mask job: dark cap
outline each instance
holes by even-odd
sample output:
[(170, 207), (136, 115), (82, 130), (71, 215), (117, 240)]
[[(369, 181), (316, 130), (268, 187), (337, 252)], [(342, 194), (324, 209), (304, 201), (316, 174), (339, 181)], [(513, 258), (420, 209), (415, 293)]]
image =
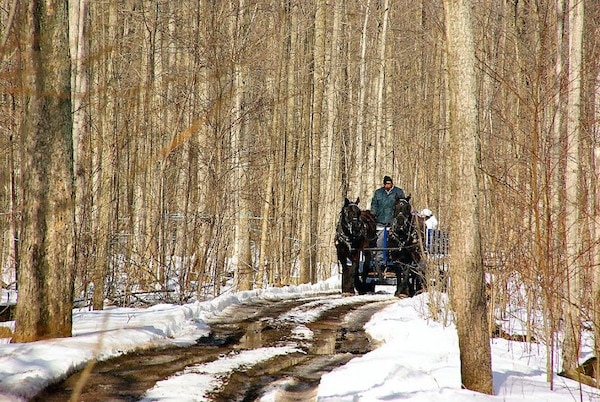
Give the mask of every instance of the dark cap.
[(392, 178), (391, 177), (386, 175), (387, 176), (384, 176), (383, 180), (383, 184), (391, 183), (393, 184)]

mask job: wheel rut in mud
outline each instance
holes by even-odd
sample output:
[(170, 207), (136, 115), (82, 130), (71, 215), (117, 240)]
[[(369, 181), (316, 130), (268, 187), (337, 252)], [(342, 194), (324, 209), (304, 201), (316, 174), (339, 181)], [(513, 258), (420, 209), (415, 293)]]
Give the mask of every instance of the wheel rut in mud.
[[(96, 363), (87, 374), (85, 369), (75, 374), (58, 384), (53, 385), (37, 396), (33, 401), (68, 401), (77, 388), (81, 387), (79, 401), (137, 401), (158, 382), (191, 366), (209, 363), (238, 352), (292, 343), (301, 351), (274, 357), (231, 372), (220, 387), (209, 392), (206, 396), (206, 400), (223, 401), (254, 401), (266, 392), (276, 393), (278, 400), (310, 400), (315, 397), (321, 376), (355, 357), (366, 353), (375, 348), (362, 328), (372, 315), (393, 301), (392, 298), (339, 297), (326, 296), (319, 298), (306, 298), (273, 302), (262, 300), (228, 307), (221, 315), (209, 321), (211, 332), (210, 336), (199, 339), (196, 345), (184, 348), (173, 347), (143, 351)], [(315, 317), (306, 321), (306, 312)], [(341, 299), (341, 304), (327, 304)]]

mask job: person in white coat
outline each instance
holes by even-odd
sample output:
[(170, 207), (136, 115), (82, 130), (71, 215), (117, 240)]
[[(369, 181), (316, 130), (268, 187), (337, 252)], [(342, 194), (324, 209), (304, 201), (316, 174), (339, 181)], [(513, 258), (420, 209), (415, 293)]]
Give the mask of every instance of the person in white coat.
[(437, 218), (433, 215), (432, 211), (426, 208), (422, 210), (420, 215), (425, 219), (425, 224), (427, 229), (433, 229), (433, 230), (437, 229), (438, 223), (438, 222)]
[(432, 245), (434, 232), (437, 228), (438, 224), (438, 220), (433, 214), (431, 210), (426, 208), (422, 210), (418, 213), (421, 217), (425, 219), (425, 228), (426, 226), (425, 235), (425, 247), (428, 252), (431, 252)]

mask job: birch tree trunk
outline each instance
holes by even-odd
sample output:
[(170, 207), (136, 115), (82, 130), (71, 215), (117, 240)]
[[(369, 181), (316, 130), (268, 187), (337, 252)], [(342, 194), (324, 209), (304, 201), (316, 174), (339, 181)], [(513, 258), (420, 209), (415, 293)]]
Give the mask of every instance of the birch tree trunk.
[(450, 259), (452, 291), (452, 306), (456, 313), (456, 324), (459, 338), (462, 384), (467, 389), (488, 394), (493, 394), (490, 344), (487, 332), (487, 315), (484, 276), (479, 225), (478, 152), (478, 133), (475, 64), (475, 52), (472, 27), (471, 9), (472, 5), (470, 0), (444, 0), (448, 62), (450, 128), (451, 188), (451, 199), (461, 201), (452, 204), (450, 223), (451, 255)]
[(24, 45), (22, 77), (23, 93), (27, 94), (27, 105), (22, 128), (22, 162), (23, 204), (22, 232), (21, 237), (22, 243), (18, 285), (19, 295), (16, 316), (16, 330), (11, 342), (28, 342), (48, 338), (71, 336), (74, 276), (75, 272), (74, 234), (73, 151), (69, 41), (68, 32), (64, 28), (68, 26), (68, 12), (66, 2), (56, 1), (34, 1), (21, 3), (22, 22), (20, 26), (21, 41)]

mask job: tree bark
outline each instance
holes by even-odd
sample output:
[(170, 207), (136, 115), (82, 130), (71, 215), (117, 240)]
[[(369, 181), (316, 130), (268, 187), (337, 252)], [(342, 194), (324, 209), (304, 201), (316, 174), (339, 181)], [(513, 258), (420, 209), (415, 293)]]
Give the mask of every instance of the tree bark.
[(318, 247), (323, 228), (320, 216), (322, 195), (321, 190), (322, 171), (321, 166), (321, 161), (324, 155), (322, 146), (326, 140), (324, 133), (327, 121), (324, 104), (328, 68), (326, 64), (327, 0), (317, 0), (316, 4), (313, 58), (314, 67), (313, 74), (313, 93), (311, 137), (311, 174), (310, 187), (311, 191), (310, 198), (311, 205), (310, 212), (310, 262), (309, 279), (310, 283), (317, 283), (317, 275)]
[(18, 286), (19, 294), (16, 317), (16, 329), (12, 342), (28, 342), (47, 338), (71, 336), (74, 274), (75, 270), (74, 238), (73, 151), (71, 103), (71, 93), (68, 32), (64, 29), (68, 24), (67, 2), (56, 1), (34, 1), (21, 3), (21, 14), (23, 19), (20, 25), (22, 41), (25, 45), (22, 74), (23, 93), (27, 94), (27, 105), (22, 128), (23, 196), (22, 244)]
[(376, 102), (376, 112), (374, 116), (374, 131), (375, 145), (372, 149), (372, 162), (373, 168), (370, 175), (372, 179), (368, 184), (375, 184), (385, 175), (390, 174), (391, 163), (391, 159), (387, 157), (389, 146), (387, 139), (387, 127), (385, 117), (386, 113), (384, 108), (386, 75), (386, 52), (387, 36), (390, 7), (389, 0), (384, 0), (383, 5), (383, 12), (381, 28), (379, 37), (378, 52), (379, 56), (378, 67)]
[(368, 35), (367, 37), (368, 24), (371, 12), (370, 7), (370, 0), (367, 0), (365, 7), (363, 24), (360, 39), (359, 77), (357, 92), (358, 92), (358, 100), (356, 120), (356, 145), (355, 156), (357, 161), (354, 169), (350, 168), (350, 171), (356, 171), (356, 176), (349, 179), (355, 184), (357, 196), (361, 197), (363, 193), (367, 194), (368, 189), (373, 189), (369, 185), (372, 180), (368, 180), (365, 184), (365, 177), (366, 171), (362, 160), (368, 151), (368, 141), (365, 128), (365, 117), (367, 85), (366, 71), (367, 67), (366, 55)]
[[(251, 217), (250, 202), (248, 198), (248, 180), (246, 171), (249, 167), (249, 155), (250, 151), (247, 146), (248, 129), (243, 114), (244, 101), (243, 97), (246, 92), (246, 83), (249, 78), (239, 60), (241, 56), (234, 54), (237, 48), (234, 46), (231, 50), (231, 57), (234, 61), (233, 68), (233, 106), (234, 112), (232, 127), (232, 150), (234, 154), (233, 168), (235, 173), (236, 190), (233, 195), (236, 207), (234, 211), (235, 217), (235, 229), (234, 252), (236, 264), (235, 271), (235, 280), (236, 288), (241, 291), (253, 289), (254, 279), (250, 234)], [(242, 34), (249, 28), (244, 15), (245, 6), (243, 0), (239, 0), (236, 7), (232, 11), (232, 21), (230, 27), (231, 44), (242, 40)]]
[[(593, 310), (594, 334), (594, 349), (596, 357), (600, 355), (600, 306), (600, 276), (600, 270), (596, 269), (593, 272), (593, 284), (592, 288), (593, 294), (592, 303), (597, 307)], [(600, 126), (595, 125), (592, 133), (594, 142), (593, 151), (593, 164), (595, 177), (600, 177)], [(594, 121), (600, 121), (600, 63), (597, 62), (596, 67), (594, 98), (594, 107), (593, 111)], [(593, 215), (596, 217), (600, 216), (600, 183), (596, 180), (592, 186), (593, 210)], [(600, 267), (600, 242), (596, 242), (592, 251), (593, 256), (592, 267)], [(592, 239), (600, 239), (600, 220), (595, 218), (592, 230)], [(600, 384), (600, 358), (596, 363), (596, 381)], [(600, 55), (598, 55), (598, 61), (600, 62)]]
[(456, 326), (458, 331), (461, 365), (462, 384), (467, 389), (488, 394), (493, 394), (490, 344), (487, 332), (487, 315), (485, 295), (485, 287), (479, 223), (479, 212), (477, 119), (475, 61), (475, 53), (471, 17), (471, 0), (444, 0), (448, 62), (450, 136), (450, 154), (452, 171), (451, 188), (451, 199), (461, 201), (452, 204), (450, 217), (452, 305), (456, 313)]
[(87, 268), (87, 257), (91, 254), (90, 250), (92, 246), (89, 237), (85, 235), (91, 231), (91, 223), (89, 213), (91, 209), (92, 195), (89, 178), (91, 176), (90, 159), (88, 121), (89, 111), (86, 100), (88, 92), (89, 75), (86, 66), (87, 51), (86, 30), (88, 0), (69, 0), (69, 33), (72, 71), (71, 78), (73, 119), (73, 129), (75, 201), (76, 264), (80, 276), (85, 276)]
[[(592, 300), (593, 304), (597, 308), (593, 309), (594, 315), (594, 350), (597, 357), (600, 353), (600, 308), (597, 307), (600, 306), (600, 271), (596, 269), (593, 275), (593, 296)], [(596, 177), (600, 177), (600, 133), (596, 128), (594, 135), (596, 144), (593, 151), (594, 164)], [(594, 216), (600, 216), (600, 186), (597, 181), (594, 186), (594, 190), (593, 194), (594, 200), (593, 204), (594, 210)], [(600, 243), (596, 241), (593, 252), (594, 258), (592, 262), (594, 267), (600, 266)], [(595, 106), (595, 113), (596, 119), (600, 119), (600, 85), (597, 84), (597, 88)], [(600, 220), (596, 219), (593, 227), (592, 238), (596, 239), (600, 238)], [(600, 358), (596, 365), (596, 381), (600, 384)], [(596, 76), (597, 83), (600, 83), (600, 76)]]
[(566, 196), (566, 225), (565, 242), (567, 250), (566, 263), (566, 303), (564, 307), (565, 315), (565, 335), (562, 358), (564, 371), (574, 370), (578, 364), (581, 342), (581, 326), (579, 309), (580, 303), (582, 264), (581, 236), (582, 232), (582, 201), (579, 181), (581, 129), (580, 117), (581, 113), (582, 48), (584, 13), (584, 2), (580, 0), (569, 0), (569, 60), (567, 106), (567, 131), (566, 156), (567, 164), (565, 174)]

